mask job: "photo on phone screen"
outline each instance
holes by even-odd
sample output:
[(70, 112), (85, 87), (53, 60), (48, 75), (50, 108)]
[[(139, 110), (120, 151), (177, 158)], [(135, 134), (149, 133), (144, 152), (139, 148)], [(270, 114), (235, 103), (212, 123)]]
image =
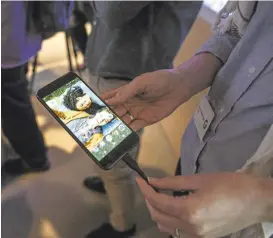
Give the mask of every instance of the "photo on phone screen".
[(99, 162), (104, 158), (129, 136), (133, 131), (108, 108), (85, 84), (81, 79), (75, 77), (75, 78), (44, 97), (42, 99), (52, 111), (77, 138), (94, 157)]

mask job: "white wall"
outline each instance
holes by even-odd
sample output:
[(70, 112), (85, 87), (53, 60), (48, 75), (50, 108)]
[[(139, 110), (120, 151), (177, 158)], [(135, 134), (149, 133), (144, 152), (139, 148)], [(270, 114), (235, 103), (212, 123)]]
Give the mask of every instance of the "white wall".
[(229, 0), (204, 0), (204, 3), (200, 12), (200, 16), (209, 23), (212, 24), (214, 23), (217, 11), (218, 13), (226, 3)]

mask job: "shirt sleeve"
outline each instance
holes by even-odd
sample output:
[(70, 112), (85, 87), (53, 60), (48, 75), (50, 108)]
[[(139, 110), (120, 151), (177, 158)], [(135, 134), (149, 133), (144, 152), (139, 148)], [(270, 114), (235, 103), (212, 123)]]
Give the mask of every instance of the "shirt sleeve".
[(134, 2), (128, 1), (130, 2), (122, 1), (96, 1), (92, 3), (92, 5), (95, 11), (97, 17), (109, 28), (117, 28), (121, 26), (125, 23), (132, 19), (145, 7), (149, 4), (149, 1), (132, 1)]
[(217, 33), (209, 39), (196, 53), (196, 55), (197, 55), (201, 53), (210, 53), (214, 55), (216, 57), (224, 64), (226, 63), (231, 53), (239, 41), (241, 39), (234, 36), (232, 36), (228, 33), (223, 34), (219, 33)]

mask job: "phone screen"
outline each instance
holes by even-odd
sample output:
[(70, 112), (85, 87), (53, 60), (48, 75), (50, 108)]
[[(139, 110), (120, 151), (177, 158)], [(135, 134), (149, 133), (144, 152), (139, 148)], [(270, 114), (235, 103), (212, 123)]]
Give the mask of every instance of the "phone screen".
[(42, 98), (42, 99), (51, 109), (65, 125), (92, 154), (98, 162), (100, 161), (105, 157), (132, 133), (132, 130), (122, 121), (105, 105), (103, 101), (94, 94), (79, 78), (75, 78), (74, 80), (70, 81), (48, 95)]

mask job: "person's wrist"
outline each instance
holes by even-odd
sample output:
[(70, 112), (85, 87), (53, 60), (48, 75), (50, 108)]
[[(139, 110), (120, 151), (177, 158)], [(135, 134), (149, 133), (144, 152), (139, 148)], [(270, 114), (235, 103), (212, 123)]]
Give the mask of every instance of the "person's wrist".
[(178, 92), (178, 96), (179, 104), (182, 104), (191, 98), (192, 95), (190, 89), (186, 84), (185, 82), (185, 78), (181, 72), (182, 71), (177, 70), (177, 68), (173, 68), (175, 69), (168, 70), (171, 75), (170, 76), (175, 82), (174, 86), (176, 91)]

